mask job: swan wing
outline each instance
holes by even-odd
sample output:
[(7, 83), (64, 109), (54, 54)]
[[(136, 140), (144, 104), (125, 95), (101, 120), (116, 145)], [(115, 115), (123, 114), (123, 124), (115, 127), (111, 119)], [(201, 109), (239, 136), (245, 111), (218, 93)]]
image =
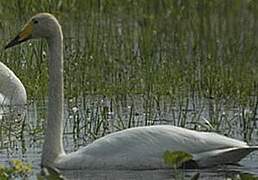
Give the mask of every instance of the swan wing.
[(243, 158), (253, 151), (258, 150), (258, 146), (251, 146), (249, 147), (236, 147), (232, 148), (220, 149), (215, 150), (197, 154), (194, 157), (199, 167), (211, 167), (220, 164), (225, 164), (225, 162), (228, 164), (234, 164), (238, 162)]

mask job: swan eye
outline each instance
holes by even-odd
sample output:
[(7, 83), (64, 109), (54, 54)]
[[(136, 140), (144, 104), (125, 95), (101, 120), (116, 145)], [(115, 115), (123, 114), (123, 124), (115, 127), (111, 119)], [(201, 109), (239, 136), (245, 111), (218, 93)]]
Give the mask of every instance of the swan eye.
[(33, 24), (38, 24), (38, 20), (33, 20)]

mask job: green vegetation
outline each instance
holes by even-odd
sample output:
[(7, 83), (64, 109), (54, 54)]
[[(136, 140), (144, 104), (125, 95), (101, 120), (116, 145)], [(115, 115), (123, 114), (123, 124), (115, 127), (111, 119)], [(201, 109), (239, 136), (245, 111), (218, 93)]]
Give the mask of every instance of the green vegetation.
[(32, 170), (32, 169), (31, 165), (25, 163), (19, 160), (11, 160), (10, 163), (10, 167), (6, 167), (0, 164), (0, 179), (3, 180), (13, 179), (20, 178), (24, 179), (29, 176)]
[(175, 168), (180, 168), (183, 164), (188, 162), (189, 161), (193, 159), (191, 158), (193, 158), (191, 154), (181, 151), (166, 151), (163, 155), (163, 159), (166, 165), (167, 165), (172, 168), (177, 169)]
[[(163, 154), (163, 158), (164, 162), (168, 167), (173, 168), (174, 172), (174, 178), (178, 180), (181, 179), (185, 179), (184, 177), (184, 173), (181, 172), (176, 169), (179, 168), (184, 168), (185, 163), (188, 163), (193, 160), (193, 156), (191, 154), (181, 151), (168, 151), (168, 150)], [(199, 171), (198, 173), (195, 173), (191, 178), (191, 180), (198, 180), (200, 175)]]

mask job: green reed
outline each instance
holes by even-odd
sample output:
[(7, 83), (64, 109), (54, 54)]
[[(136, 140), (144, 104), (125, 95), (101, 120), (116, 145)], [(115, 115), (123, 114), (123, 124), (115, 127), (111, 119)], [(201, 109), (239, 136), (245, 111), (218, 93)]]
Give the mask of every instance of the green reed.
[[(216, 98), (231, 98), (242, 103), (248, 97), (257, 93), (256, 83), (257, 79), (256, 71), (256, 3), (252, 1), (248, 2), (242, 1), (209, 1), (193, 1), (189, 2), (183, 1), (126, 1), (122, 3), (117, 1), (16, 1), (12, 0), (9, 4), (2, 2), (3, 16), (5, 20), (2, 26), (5, 43), (18, 31), (26, 19), (37, 12), (48, 11), (54, 13), (60, 20), (64, 30), (65, 42), (65, 68), (66, 92), (68, 96), (78, 96), (82, 94), (101, 94), (105, 95), (124, 94), (147, 94), (159, 95), (188, 96), (189, 92), (194, 92), (201, 96)], [(21, 77), (29, 92), (32, 97), (46, 95), (47, 73), (47, 59), (42, 55), (43, 51), (47, 53), (45, 43), (34, 43), (30, 46), (18, 47), (14, 50), (1, 53), (4, 62), (6, 61)], [(14, 12), (14, 7), (19, 9)], [(23, 62), (25, 67), (21, 68)]]

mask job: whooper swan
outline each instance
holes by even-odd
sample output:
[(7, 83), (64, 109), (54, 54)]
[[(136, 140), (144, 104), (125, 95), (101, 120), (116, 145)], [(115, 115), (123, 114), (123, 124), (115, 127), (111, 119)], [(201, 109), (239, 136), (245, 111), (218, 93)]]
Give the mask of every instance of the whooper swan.
[(65, 154), (62, 141), (63, 133), (63, 107), (64, 103), (63, 82), (63, 36), (61, 27), (57, 20), (53, 15), (46, 13), (41, 13), (32, 17), (17, 36), (4, 48), (8, 48), (27, 40), (32, 39), (42, 38), (46, 40), (49, 48), (49, 59), (48, 63), (49, 69), (49, 89), (48, 112), (47, 123), (43, 148), (41, 164), (45, 166), (63, 169), (157, 169), (166, 168), (162, 158), (165, 151), (169, 150), (184, 151), (193, 155), (193, 160), (197, 163), (199, 167), (208, 167), (221, 164), (236, 163), (251, 152), (258, 149), (258, 146), (249, 146), (244, 142), (230, 138), (214, 133), (199, 132), (169, 125), (161, 125), (145, 127), (140, 127), (123, 130), (119, 132), (112, 133), (99, 139), (75, 152)]

